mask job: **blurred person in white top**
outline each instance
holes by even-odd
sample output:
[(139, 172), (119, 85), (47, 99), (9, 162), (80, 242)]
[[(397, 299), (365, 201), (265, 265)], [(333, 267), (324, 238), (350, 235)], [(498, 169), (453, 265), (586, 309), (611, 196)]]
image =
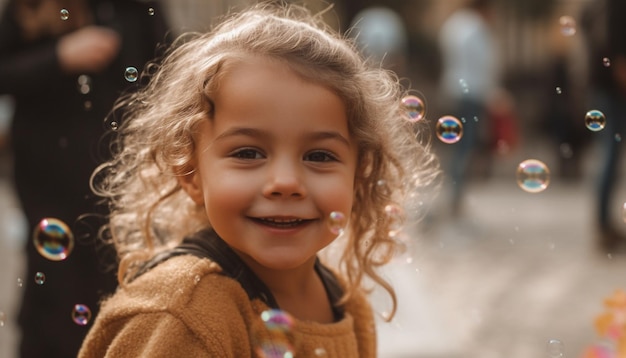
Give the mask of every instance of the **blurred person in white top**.
[(404, 75), (407, 69), (408, 45), (408, 37), (404, 22), (398, 14), (393, 10), (389, 8), (381, 6), (375, 6), (364, 9), (356, 14), (351, 24), (351, 35), (355, 37), (355, 41), (361, 52), (368, 60), (373, 65), (393, 70), (400, 75)]
[(456, 116), (463, 123), (463, 136), (454, 148), (448, 171), (452, 184), (452, 215), (460, 215), (462, 195), (466, 173), (473, 156), (487, 149), (486, 140), (489, 130), (487, 113), (489, 100), (499, 91), (498, 55), (491, 25), (494, 15), (492, 0), (470, 0), (467, 4), (452, 13), (445, 21), (440, 30), (438, 39), (443, 62), (442, 75), (440, 82), (440, 97), (442, 110), (448, 114)]

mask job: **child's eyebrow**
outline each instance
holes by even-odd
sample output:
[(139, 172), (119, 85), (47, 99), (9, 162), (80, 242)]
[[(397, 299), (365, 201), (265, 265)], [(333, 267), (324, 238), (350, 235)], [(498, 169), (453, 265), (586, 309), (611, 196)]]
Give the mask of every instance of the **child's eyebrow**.
[[(232, 127), (223, 132), (216, 137), (215, 141), (234, 136), (244, 136), (260, 138), (267, 138), (273, 136), (268, 132), (260, 129), (248, 127)], [(332, 140), (336, 140), (344, 144), (349, 147), (351, 147), (350, 141), (340, 133), (336, 131), (316, 131), (305, 134), (305, 138), (312, 141), (319, 140), (324, 140), (328, 139)]]
[(326, 139), (337, 140), (349, 147), (351, 146), (350, 141), (337, 131), (318, 131), (307, 134), (308, 139), (315, 140), (324, 140)]
[(230, 137), (237, 136), (260, 137), (268, 137), (269, 133), (266, 132), (259, 129), (247, 127), (232, 127), (223, 132), (216, 137), (215, 141), (221, 140)]

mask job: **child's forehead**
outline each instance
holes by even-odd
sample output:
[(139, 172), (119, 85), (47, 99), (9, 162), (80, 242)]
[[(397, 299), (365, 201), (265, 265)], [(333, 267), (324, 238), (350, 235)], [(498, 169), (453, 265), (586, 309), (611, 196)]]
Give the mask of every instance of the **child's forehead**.
[(283, 58), (249, 52), (242, 52), (225, 58), (220, 66), (221, 78), (233, 77), (233, 73), (242, 72), (272, 72), (278, 74), (288, 74), (295, 75), (299, 77), (303, 77), (296, 63), (296, 60), (288, 60)]
[[(257, 100), (266, 101), (267, 103), (285, 101), (284, 106), (294, 103), (309, 103), (318, 101), (318, 105), (324, 105), (329, 99), (345, 104), (342, 98), (335, 93), (332, 88), (303, 77), (289, 67), (280, 62), (265, 58), (244, 59), (233, 65), (223, 75), (214, 97), (217, 102), (248, 102)], [(264, 108), (266, 103), (260, 102), (260, 108)]]
[[(245, 87), (254, 85), (256, 81), (264, 81), (268, 88), (279, 83), (285, 83), (287, 78), (291, 82), (321, 87), (340, 97), (335, 88), (335, 87), (319, 78), (315, 78), (312, 71), (305, 68), (296, 62), (281, 58), (264, 55), (250, 54), (241, 54), (229, 59), (222, 64), (215, 88), (215, 95), (219, 95), (221, 89), (232, 87), (233, 83), (236, 82), (241, 86)], [(253, 94), (251, 93), (242, 93), (239, 94), (243, 97)]]

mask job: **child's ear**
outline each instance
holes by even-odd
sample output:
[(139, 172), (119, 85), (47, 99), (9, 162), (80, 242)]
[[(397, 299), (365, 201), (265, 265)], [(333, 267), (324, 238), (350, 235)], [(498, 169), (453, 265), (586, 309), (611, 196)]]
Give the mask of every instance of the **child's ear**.
[(196, 168), (185, 171), (177, 176), (178, 183), (182, 188), (197, 205), (204, 205), (204, 199), (201, 181), (201, 178)]

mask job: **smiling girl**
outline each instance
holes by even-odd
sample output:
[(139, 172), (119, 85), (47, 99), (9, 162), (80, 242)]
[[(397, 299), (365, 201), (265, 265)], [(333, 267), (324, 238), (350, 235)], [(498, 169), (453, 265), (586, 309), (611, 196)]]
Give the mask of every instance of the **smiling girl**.
[[(208, 34), (192, 34), (181, 37), (160, 65), (144, 74), (151, 79), (145, 90), (122, 99), (118, 104), (128, 109), (119, 127), (115, 158), (94, 173), (94, 190), (110, 201), (111, 213), (108, 233), (120, 256), (119, 290), (102, 304), (101, 312), (82, 347), (81, 357), (123, 356), (298, 357), (375, 357), (376, 341), (373, 315), (362, 284), (366, 278), (387, 290), (396, 306), (394, 289), (376, 273), (376, 269), (390, 261), (399, 243), (390, 233), (397, 223), (386, 214), (385, 207), (404, 205), (404, 200), (434, 177), (438, 169), (426, 143), (417, 139), (421, 125), (404, 120), (400, 100), (404, 93), (393, 74), (368, 65), (349, 42), (327, 28), (319, 18), (296, 6), (258, 6), (229, 18)], [(342, 234), (346, 240), (339, 267), (329, 269), (318, 257), (318, 253), (337, 238), (337, 231), (329, 229), (329, 216), (341, 213), (348, 219)]]

